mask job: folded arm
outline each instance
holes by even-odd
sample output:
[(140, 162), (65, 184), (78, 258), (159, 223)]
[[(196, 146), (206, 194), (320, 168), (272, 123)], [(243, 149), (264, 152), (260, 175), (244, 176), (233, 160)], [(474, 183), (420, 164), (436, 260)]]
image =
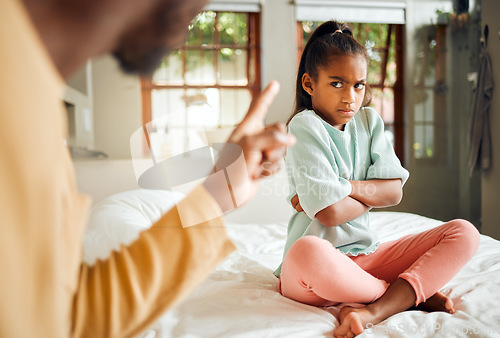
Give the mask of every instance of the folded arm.
[(371, 209), (372, 208), (355, 199), (350, 196), (347, 196), (341, 200), (327, 207), (320, 211), (316, 215), (316, 219), (326, 226), (337, 226), (353, 220), (359, 217)]
[[(396, 205), (401, 201), (402, 195), (402, 184), (400, 179), (376, 179), (364, 181), (350, 181), (352, 188), (350, 195), (318, 212), (315, 216), (321, 223), (327, 226), (336, 226), (353, 220), (359, 217), (374, 207), (386, 207)], [(292, 206), (299, 212), (303, 212), (297, 194), (291, 200)]]
[(387, 207), (399, 204), (403, 196), (401, 179), (374, 179), (363, 181), (350, 181), (352, 188), (351, 197), (370, 207)]

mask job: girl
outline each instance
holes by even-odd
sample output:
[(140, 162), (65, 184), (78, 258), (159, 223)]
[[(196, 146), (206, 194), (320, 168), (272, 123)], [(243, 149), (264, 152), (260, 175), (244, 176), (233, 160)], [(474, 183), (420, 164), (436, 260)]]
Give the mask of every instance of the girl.
[(327, 306), (350, 302), (369, 304), (359, 308), (344, 306), (339, 313), (339, 326), (333, 335), (350, 337), (362, 333), (367, 324), (374, 325), (394, 314), (418, 305), (422, 309), (454, 312), (453, 301), (438, 291), (471, 259), (479, 244), (479, 233), (472, 224), (463, 220), (454, 220), (434, 229), (386, 243), (379, 243), (376, 234), (370, 229), (368, 211), (374, 207), (384, 207), (398, 204), (402, 197), (402, 187), (409, 175), (401, 165), (390, 144), (384, 136), (383, 121), (373, 109), (365, 107), (369, 96), (366, 92), (368, 57), (366, 50), (352, 36), (352, 31), (344, 24), (330, 21), (319, 26), (308, 41), (301, 58), (297, 79), (295, 108), (288, 125), (289, 132), (297, 137), (297, 144), (288, 150), (286, 157), (291, 191), (291, 202), (296, 211), (290, 220), (283, 262), (275, 273), (280, 279), (279, 288), (282, 295), (301, 302), (318, 306)]

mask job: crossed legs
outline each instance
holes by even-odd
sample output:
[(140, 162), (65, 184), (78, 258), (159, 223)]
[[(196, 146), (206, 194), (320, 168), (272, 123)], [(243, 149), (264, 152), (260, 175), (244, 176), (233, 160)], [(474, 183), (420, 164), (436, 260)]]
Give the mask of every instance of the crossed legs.
[(473, 225), (464, 220), (455, 220), (419, 234), (406, 236), (398, 240), (381, 244), (375, 253), (353, 257), (348, 257), (332, 246), (329, 242), (314, 236), (306, 236), (293, 243), (284, 260), (281, 273), (281, 292), (285, 296), (307, 304), (322, 306), (334, 305), (344, 302), (369, 303), (368, 306), (358, 309), (345, 307), (341, 310), (339, 321), (341, 325), (335, 332), (336, 336), (352, 336), (361, 333), (368, 323), (376, 324), (394, 314), (405, 310), (413, 305), (421, 304), (433, 296), (442, 287), (463, 267), (476, 251), (479, 244), (479, 234)]

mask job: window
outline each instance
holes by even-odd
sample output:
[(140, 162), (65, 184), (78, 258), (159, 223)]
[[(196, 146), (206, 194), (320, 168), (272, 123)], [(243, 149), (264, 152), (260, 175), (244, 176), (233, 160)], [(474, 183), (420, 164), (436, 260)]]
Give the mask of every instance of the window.
[[(368, 72), (368, 82), (373, 96), (371, 106), (375, 108), (384, 121), (387, 137), (393, 144), (397, 155), (403, 162), (404, 158), (403, 119), (403, 58), (402, 54), (403, 24), (357, 23), (352, 23), (348, 25), (353, 31), (354, 37), (365, 46), (370, 57)], [(315, 21), (302, 21), (297, 23), (298, 39), (298, 61), (311, 34), (322, 22)]]
[(148, 144), (153, 153), (165, 158), (204, 146), (207, 142), (205, 132), (235, 126), (244, 116), (253, 97), (257, 96), (261, 90), (260, 67), (260, 48), (259, 13), (204, 11), (197, 16), (189, 28), (189, 34), (185, 45), (179, 50), (173, 52), (164, 59), (162, 64), (151, 77), (145, 77), (141, 79), (143, 109), (143, 125), (148, 126)]
[(444, 159), (446, 156), (435, 156), (438, 154), (446, 154), (446, 133), (441, 127), (446, 124), (446, 95), (448, 91), (446, 83), (446, 25), (427, 25), (420, 28), (416, 35), (415, 43), (417, 52), (416, 55), (415, 76), (414, 80), (415, 86), (414, 131), (413, 154), (414, 158), (421, 161), (434, 161), (437, 159)]

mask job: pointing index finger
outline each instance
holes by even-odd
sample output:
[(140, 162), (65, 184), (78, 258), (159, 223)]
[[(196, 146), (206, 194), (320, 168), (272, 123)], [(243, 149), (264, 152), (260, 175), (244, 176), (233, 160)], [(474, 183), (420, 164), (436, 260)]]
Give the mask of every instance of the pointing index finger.
[(244, 118), (241, 124), (245, 124), (246, 121), (255, 119), (263, 122), (267, 112), (275, 97), (278, 93), (280, 89), (280, 85), (277, 81), (273, 80), (268, 85), (262, 93), (252, 104), (248, 112)]

